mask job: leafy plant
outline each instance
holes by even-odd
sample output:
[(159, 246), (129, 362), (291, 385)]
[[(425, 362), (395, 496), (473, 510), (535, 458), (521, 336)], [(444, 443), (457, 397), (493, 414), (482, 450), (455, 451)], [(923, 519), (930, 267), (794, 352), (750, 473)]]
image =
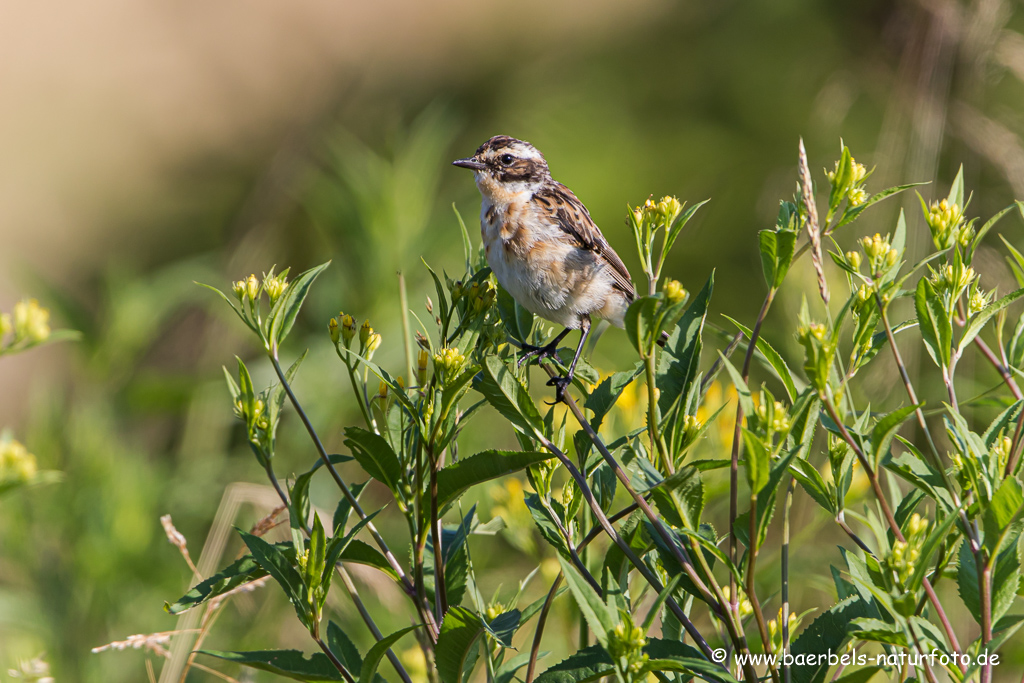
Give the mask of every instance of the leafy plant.
[[(250, 554), (201, 582), (167, 609), (180, 614), (267, 575), (280, 586), (319, 651), (308, 657), (298, 651), (204, 652), (213, 657), (303, 680), (376, 681), (384, 656), (402, 681), (413, 679), (393, 647), (412, 634), (423, 653), (430, 681), (464, 683), (481, 671), (488, 681), (586, 681), (608, 676), (629, 683), (655, 676), (662, 681), (822, 681), (843, 671), (810, 656), (861, 645), (883, 657), (844, 668), (843, 680), (866, 680), (881, 670), (893, 677), (991, 681), (1001, 648), (1024, 622), (1010, 614), (1020, 583), (1019, 541), (1024, 524), (1024, 494), (1020, 482), (1024, 397), (1019, 389), (1021, 316), (1008, 343), (1004, 334), (1010, 309), (1024, 288), (1000, 297), (982, 288), (973, 258), (982, 239), (1018, 202), (979, 227), (967, 217), (962, 172), (944, 199), (921, 206), (935, 250), (908, 266), (906, 215), (885, 235), (864, 236), (845, 252), (837, 238), (874, 205), (914, 185), (867, 193), (868, 172), (843, 145), (820, 214), (801, 142), (798, 195), (781, 203), (776, 224), (757, 235), (766, 288), (762, 306), (752, 325), (730, 320), (739, 331), (718, 353), (706, 353), (704, 335), (714, 290), (713, 274), (692, 301), (676, 280), (661, 281), (665, 257), (696, 210), (668, 197), (628, 212), (649, 292), (630, 305), (625, 324), (636, 362), (603, 379), (585, 363), (563, 405), (543, 407), (531, 392), (531, 373), (518, 365), (520, 346), (542, 342), (548, 332), (496, 285), (463, 225), (465, 270), (458, 280), (428, 268), (433, 282), (425, 323), (402, 305), (404, 373), (398, 376), (373, 361), (384, 340), (368, 322), (343, 313), (329, 320), (328, 333), (363, 421), (343, 430), (349, 456), (329, 453), (293, 387), (304, 353), (285, 366), (286, 340), (325, 263), (288, 280), (288, 271), (240, 280), (222, 297), (261, 344), (277, 381), (259, 389), (246, 362), (225, 373), (235, 413), (243, 423), (247, 442), (290, 516), (290, 541), (274, 544), (252, 533), (240, 534)], [(512, 599), (482, 598), (470, 538), (499, 528), (460, 504), (474, 487), (524, 470), (533, 490), (524, 497), (528, 513), (560, 565), (545, 598), (524, 604), (525, 575)], [(791, 506), (800, 488), (849, 539), (831, 572), (837, 602), (805, 627), (790, 600), (790, 581), (809, 577), (790, 566)], [(808, 252), (821, 304), (804, 301), (794, 326), (804, 359), (788, 358), (760, 333), (777, 295)], [(416, 615), (414, 623), (385, 636), (346, 577), (346, 564), (369, 565), (398, 586)], [(1002, 411), (989, 423), (956, 393), (958, 363), (976, 352), (1001, 378)], [(276, 475), (277, 433), (287, 406), (294, 410), (319, 456), (308, 471), (283, 486)], [(553, 603), (567, 592), (581, 617), (579, 650), (539, 674), (537, 668)], [(352, 461), (388, 492), (409, 534), (397, 553), (375, 525), (383, 510), (365, 510), (359, 496), (367, 482), (350, 483), (338, 466)], [(914, 336), (897, 334), (915, 327), (946, 392), (937, 430), (902, 358)], [(891, 355), (905, 400), (887, 412), (876, 412), (854, 391), (858, 378), (882, 354)], [(487, 409), (498, 414), (520, 448), (463, 454), (458, 444), (470, 421)], [(376, 642), (364, 656), (335, 622), (324, 623), (328, 594), (340, 584)], [(341, 499), (329, 525), (310, 506), (309, 485), (324, 472), (335, 483)], [(608, 417), (644, 377), (645, 424), (626, 428)], [(954, 627), (936, 584), (952, 582), (981, 634)], [(837, 284), (828, 282), (823, 254), (826, 243), (848, 291), (844, 302), (828, 306)], [(735, 420), (721, 419), (720, 373), (736, 390)], [(713, 520), (708, 491), (729, 489), (727, 516)], [(862, 514), (849, 509), (855, 482), (864, 483), (872, 501)], [(778, 540), (782, 576), (771, 575), (758, 564)], [(536, 618), (530, 652), (516, 653), (519, 632)], [(1024, 274), (1024, 258), (1010, 247), (1010, 264)], [(778, 617), (767, 619), (765, 607), (778, 592)], [(552, 378), (563, 370), (556, 359), (541, 367)], [(767, 379), (752, 385), (755, 360)], [(892, 324), (901, 309), (912, 315)]]

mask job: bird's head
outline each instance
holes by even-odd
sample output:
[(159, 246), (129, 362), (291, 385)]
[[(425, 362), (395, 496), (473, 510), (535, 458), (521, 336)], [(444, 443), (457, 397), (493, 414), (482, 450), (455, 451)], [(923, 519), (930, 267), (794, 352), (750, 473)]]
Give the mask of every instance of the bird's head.
[(494, 200), (532, 190), (550, 179), (547, 163), (542, 154), (530, 143), (507, 136), (501, 135), (491, 138), (480, 146), (472, 157), (454, 161), (453, 165), (474, 170), (478, 187), (483, 194)]

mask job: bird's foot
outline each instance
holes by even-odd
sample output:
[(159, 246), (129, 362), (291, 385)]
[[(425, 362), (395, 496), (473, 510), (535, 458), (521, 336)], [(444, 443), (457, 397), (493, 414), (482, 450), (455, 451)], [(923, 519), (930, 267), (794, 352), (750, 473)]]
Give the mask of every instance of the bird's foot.
[(572, 381), (572, 376), (567, 376), (563, 377), (552, 377), (545, 385), (555, 387), (555, 402), (548, 405), (556, 405), (559, 403), (566, 402), (566, 391)]
[(545, 359), (557, 359), (557, 347), (558, 341), (556, 340), (544, 346), (536, 346), (527, 344), (523, 344), (521, 348), (522, 352), (516, 367), (520, 367), (532, 357), (537, 357), (538, 360)]

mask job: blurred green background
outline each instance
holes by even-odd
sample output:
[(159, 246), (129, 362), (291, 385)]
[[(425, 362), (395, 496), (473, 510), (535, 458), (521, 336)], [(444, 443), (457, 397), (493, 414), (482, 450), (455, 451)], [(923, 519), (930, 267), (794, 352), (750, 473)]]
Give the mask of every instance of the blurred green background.
[[(58, 324), (83, 331), (84, 340), (0, 360), (0, 426), (10, 426), (46, 468), (63, 470), (65, 481), (0, 499), (0, 672), (44, 651), (58, 681), (137, 681), (146, 676), (142, 652), (89, 654), (90, 648), (132, 635), (176, 628), (161, 606), (187, 589), (189, 572), (160, 529), (159, 516), (170, 512), (197, 559), (224, 492), (233, 482), (264, 482), (233, 418), (219, 367), (258, 352), (220, 302), (191, 282), (221, 284), (276, 265), (299, 270), (331, 258), (334, 264), (318, 282), (289, 352), (312, 348), (297, 388), (328, 443), (340, 448), (340, 428), (354, 418), (345, 378), (328, 345), (325, 322), (340, 310), (371, 319), (386, 341), (378, 359), (400, 366), (396, 270), (405, 271), (417, 311), (428, 289), (420, 258), (457, 275), (462, 255), (452, 203), (473, 227), (480, 203), (469, 174), (448, 165), (499, 132), (529, 140), (545, 153), (555, 178), (572, 187), (635, 274), (639, 269), (625, 222), (625, 206), (669, 193), (691, 202), (711, 197), (681, 241), (667, 272), (693, 291), (717, 268), (714, 311), (750, 321), (764, 296), (755, 236), (794, 190), (797, 139), (804, 136), (817, 182), (845, 139), (859, 161), (877, 166), (869, 190), (907, 181), (936, 180), (924, 197), (942, 196), (961, 162), (974, 200), (969, 214), (986, 218), (1024, 192), (1024, 10), (1005, 0), (670, 2), (664, 0), (477, 3), (467, 1), (340, 3), (233, 0), (216, 4), (98, 0), (85, 6), (6, 3), (0, 15), (0, 311), (29, 294), (50, 307)], [(308, 647), (283, 597), (257, 595), (229, 609), (208, 645), (225, 648)], [(797, 611), (834, 600), (827, 568), (840, 538), (799, 495), (795, 515), (811, 528), (803, 558), (823, 580), (796, 587)], [(526, 553), (518, 565), (506, 561), (509, 542), (530, 548), (529, 528), (481, 542), (477, 569), (510, 592), (535, 561)], [(813, 276), (802, 267), (767, 321), (767, 337), (791, 359), (800, 358), (787, 331)], [(303, 471), (314, 455), (293, 421), (285, 428), (279, 474)], [(394, 614), (384, 631), (406, 624), (405, 605), (378, 577), (360, 572), (362, 592)], [(625, 339), (611, 331), (598, 346), (593, 362), (604, 371), (621, 369)], [(1013, 279), (996, 251), (983, 251), (984, 285), (1009, 291)], [(855, 227), (855, 235), (891, 230), (900, 204), (895, 200)], [(231, 523), (245, 527), (268, 511), (273, 499), (247, 489), (248, 503)], [(891, 369), (881, 358), (863, 390), (886, 396)], [(512, 443), (508, 429), (495, 444), (473, 429), (462, 446), (468, 452)], [(1020, 247), (1021, 219), (1013, 215), (997, 230)], [(314, 501), (330, 510), (336, 495), (327, 485), (314, 487)], [(515, 500), (491, 502), (482, 490), (483, 519), (497, 503), (514, 519)], [(1019, 676), (1020, 655), (996, 677)], [(269, 382), (268, 368), (257, 362), (257, 384)], [(333, 617), (355, 625), (348, 605)], [(986, 368), (976, 386), (995, 384)], [(951, 611), (970, 633), (965, 611)], [(920, 214), (909, 214), (920, 241)], [(383, 505), (382, 490), (367, 495)]]

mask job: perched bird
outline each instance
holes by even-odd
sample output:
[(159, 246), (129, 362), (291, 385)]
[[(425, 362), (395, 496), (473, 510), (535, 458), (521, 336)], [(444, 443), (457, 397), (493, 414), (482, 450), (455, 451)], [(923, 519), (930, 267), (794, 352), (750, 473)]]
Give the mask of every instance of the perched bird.
[(545, 157), (529, 143), (507, 136), (495, 136), (481, 145), (472, 157), (456, 160), (452, 164), (474, 171), (477, 186), (482, 195), (481, 230), (488, 262), (499, 283), (522, 306), (533, 313), (566, 328), (543, 347), (524, 346), (525, 353), (520, 363), (532, 356), (553, 358), (558, 344), (571, 330), (581, 329), (580, 340), (566, 376), (552, 379), (547, 385), (556, 387), (556, 398), (562, 400), (590, 331), (592, 317), (604, 319), (621, 328), (626, 310), (636, 295), (628, 270), (604, 237), (584, 205), (567, 187), (552, 179)]

